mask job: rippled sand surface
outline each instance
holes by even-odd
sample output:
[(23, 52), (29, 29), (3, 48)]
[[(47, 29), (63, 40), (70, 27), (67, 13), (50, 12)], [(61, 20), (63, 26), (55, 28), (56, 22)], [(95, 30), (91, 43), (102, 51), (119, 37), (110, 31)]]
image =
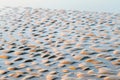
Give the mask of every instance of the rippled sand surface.
[(85, 12), (69, 10), (55, 10), (35, 8), (29, 8), (2, 8), (0, 11), (0, 80), (120, 80), (120, 14), (108, 13), (103, 12), (99, 13), (95, 12)]

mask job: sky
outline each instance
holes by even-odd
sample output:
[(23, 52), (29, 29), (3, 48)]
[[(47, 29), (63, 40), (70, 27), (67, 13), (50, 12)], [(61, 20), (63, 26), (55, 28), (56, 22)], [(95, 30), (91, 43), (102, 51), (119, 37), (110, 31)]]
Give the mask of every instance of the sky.
[(4, 7), (8, 6), (11, 7), (16, 7), (20, 6), (25, 7), (42, 8), (58, 9), (70, 9), (74, 10), (89, 11), (96, 11), (100, 12), (102, 11), (107, 12), (111, 12), (120, 13), (120, 0), (0, 0), (0, 7)]

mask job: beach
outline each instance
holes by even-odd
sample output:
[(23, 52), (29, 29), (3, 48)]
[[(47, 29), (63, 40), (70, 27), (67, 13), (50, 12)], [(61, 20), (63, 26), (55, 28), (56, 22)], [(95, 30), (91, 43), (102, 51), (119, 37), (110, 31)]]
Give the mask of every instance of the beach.
[(18, 7), (10, 8), (12, 7), (0, 8), (0, 80), (120, 80), (120, 13), (116, 13), (88, 11), (71, 10), (57, 9), (40, 8), (24, 7)]

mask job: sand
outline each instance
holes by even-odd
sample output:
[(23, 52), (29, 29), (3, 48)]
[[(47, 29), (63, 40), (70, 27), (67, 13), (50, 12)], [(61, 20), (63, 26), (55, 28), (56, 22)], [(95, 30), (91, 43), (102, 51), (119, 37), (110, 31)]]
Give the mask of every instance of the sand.
[(102, 13), (94, 12), (80, 11), (66, 10), (56, 10), (36, 8), (31, 8), (27, 7), (23, 8), (11, 8), (7, 7), (0, 10), (0, 80), (120, 80), (120, 14), (110, 13), (100, 12)]

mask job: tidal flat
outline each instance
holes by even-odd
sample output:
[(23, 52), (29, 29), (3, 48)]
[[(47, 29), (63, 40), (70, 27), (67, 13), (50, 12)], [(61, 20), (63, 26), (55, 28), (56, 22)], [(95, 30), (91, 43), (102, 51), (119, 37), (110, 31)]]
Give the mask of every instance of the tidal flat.
[(28, 7), (16, 8), (12, 8), (8, 7), (6, 8), (1, 8), (0, 13), (0, 80), (120, 80), (120, 14), (116, 13), (96, 12), (82, 11), (74, 10), (52, 9), (32, 8)]

